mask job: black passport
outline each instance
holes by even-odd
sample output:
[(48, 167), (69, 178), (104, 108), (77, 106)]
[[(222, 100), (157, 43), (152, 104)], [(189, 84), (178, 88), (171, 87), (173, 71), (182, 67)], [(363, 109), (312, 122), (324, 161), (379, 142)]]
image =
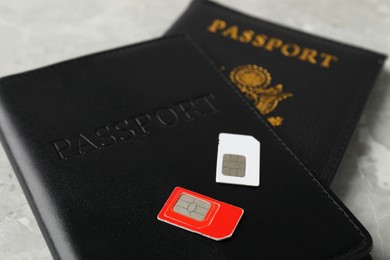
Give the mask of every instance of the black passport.
[[(373, 244), (370, 235), (342, 203), (301, 162), (233, 85), (225, 79), (200, 48), (184, 36), (173, 36), (88, 56), (6, 78), (0, 79), (0, 126), (3, 145), (55, 259), (205, 259), (247, 258), (266, 259), (356, 259), (367, 254)], [(242, 208), (245, 212), (232, 238), (217, 242), (157, 220), (157, 215), (176, 185)], [(260, 164), (261, 168), (260, 187), (219, 184), (215, 182), (218, 136), (220, 132), (251, 135), (261, 142)]]
[(187, 33), (203, 47), (206, 52), (230, 80), (250, 101), (275, 129), (278, 134), (301, 159), (322, 178), (325, 184), (329, 185), (333, 179), (374, 82), (385, 60), (385, 56), (380, 54), (304, 33), (262, 20), (253, 18), (209, 1), (195, 0), (166, 34)]

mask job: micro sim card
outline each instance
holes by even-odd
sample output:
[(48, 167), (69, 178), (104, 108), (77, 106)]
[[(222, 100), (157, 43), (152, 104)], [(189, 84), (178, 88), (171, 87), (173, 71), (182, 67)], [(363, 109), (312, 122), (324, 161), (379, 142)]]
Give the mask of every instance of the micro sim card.
[(222, 183), (252, 186), (260, 186), (260, 142), (253, 137), (248, 135), (221, 133), (219, 135), (219, 141), (217, 157), (216, 178), (216, 183)]
[(244, 212), (244, 210), (240, 208), (211, 198), (194, 192), (180, 187), (176, 187), (166, 202), (158, 215), (158, 220), (165, 222), (178, 227), (204, 236), (219, 241), (231, 237)]

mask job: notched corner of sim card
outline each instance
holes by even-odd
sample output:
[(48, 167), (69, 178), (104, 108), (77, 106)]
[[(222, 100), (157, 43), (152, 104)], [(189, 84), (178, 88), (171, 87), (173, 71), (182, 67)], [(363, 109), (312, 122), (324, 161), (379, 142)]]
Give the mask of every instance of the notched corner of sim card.
[(236, 230), (238, 225), (241, 221), (242, 218), (244, 214), (244, 209), (239, 207), (236, 207), (241, 210), (241, 214), (237, 220), (237, 223), (236, 224), (229, 234), (223, 237), (219, 238), (216, 238), (208, 237), (216, 241), (220, 241), (228, 239), (232, 237)]
[(253, 136), (251, 135), (247, 135), (249, 138), (253, 139), (254, 143), (255, 141), (260, 147), (261, 145), (260, 141)]

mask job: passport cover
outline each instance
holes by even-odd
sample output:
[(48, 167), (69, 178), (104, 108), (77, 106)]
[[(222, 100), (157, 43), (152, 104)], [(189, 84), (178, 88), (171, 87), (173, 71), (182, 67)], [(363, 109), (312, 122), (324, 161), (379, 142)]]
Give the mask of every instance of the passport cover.
[[(368, 253), (372, 243), (370, 235), (328, 188), (324, 187), (290, 150), (232, 84), (228, 82), (198, 47), (184, 36), (174, 36), (87, 56), (0, 80), (0, 125), (2, 142), (55, 259), (115, 259), (146, 258), (150, 259), (205, 258), (219, 259), (247, 257), (266, 259), (356, 259)], [(243, 208), (245, 213), (231, 238), (218, 242), (158, 221), (157, 216), (176, 185), (215, 199)], [(218, 136), (220, 132), (251, 135), (261, 142), (261, 185), (257, 188), (215, 183)]]
[(279, 135), (299, 157), (330, 186), (374, 82), (386, 57), (380, 54), (332, 41), (244, 15), (235, 11), (209, 1), (194, 0), (190, 6), (166, 34), (187, 33), (200, 45), (223, 72), (243, 93), (275, 129)]

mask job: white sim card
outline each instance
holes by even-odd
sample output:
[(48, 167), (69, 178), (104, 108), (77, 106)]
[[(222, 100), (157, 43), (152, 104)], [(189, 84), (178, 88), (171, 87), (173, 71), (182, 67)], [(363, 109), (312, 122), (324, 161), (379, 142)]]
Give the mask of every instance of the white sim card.
[(219, 133), (219, 141), (217, 158), (216, 181), (218, 183), (234, 184), (238, 185), (255, 186), (260, 186), (260, 142), (252, 136), (246, 135), (223, 133)]

